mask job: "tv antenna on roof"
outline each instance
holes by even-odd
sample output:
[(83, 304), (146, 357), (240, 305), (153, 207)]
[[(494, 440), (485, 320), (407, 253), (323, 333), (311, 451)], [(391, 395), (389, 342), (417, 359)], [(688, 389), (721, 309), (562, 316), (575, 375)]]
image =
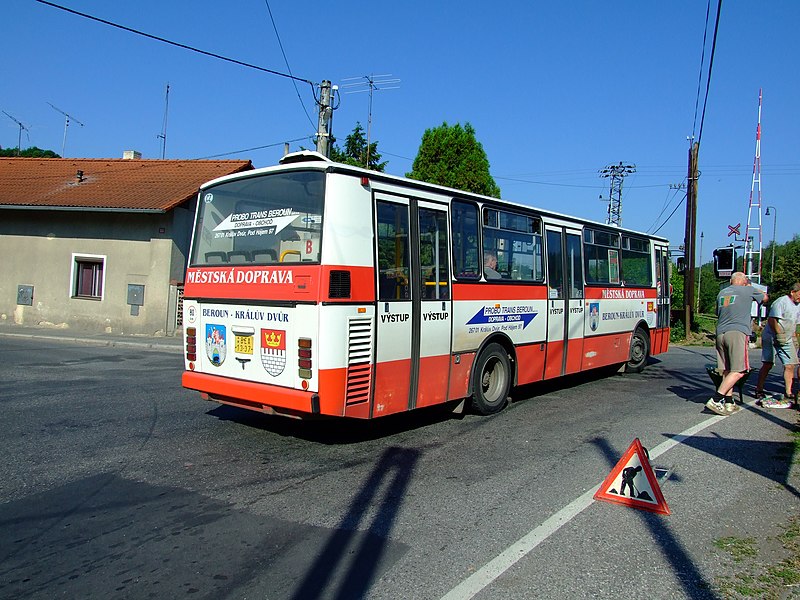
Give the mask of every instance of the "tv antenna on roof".
[(29, 129), (21, 122), (11, 115), (5, 111), (1, 111), (16, 123), (19, 127), (19, 131), (17, 151), (17, 156), (20, 157), (21, 141), (21, 135), (23, 130), (25, 130), (29, 141), (31, 140), (28, 133)]
[(369, 106), (368, 115), (366, 168), (369, 168), (370, 141), (371, 129), (372, 104), (373, 92), (391, 89), (397, 89), (401, 86), (394, 84), (399, 84), (401, 80), (396, 78), (392, 78), (392, 74), (385, 74), (383, 75), (368, 75), (357, 77), (346, 78), (342, 81), (353, 81), (354, 83), (343, 84), (342, 88), (362, 88), (345, 91), (346, 94), (366, 92), (369, 92)]
[(65, 148), (67, 136), (68, 128), (71, 119), (82, 127), (85, 125), (78, 120), (52, 104), (53, 103), (48, 102), (49, 105), (55, 110), (65, 116), (65, 121), (64, 134), (62, 144), (62, 150), (61, 154), (62, 158), (65, 157)]
[(162, 124), (162, 132), (156, 136), (162, 140), (162, 145), (161, 160), (165, 159), (166, 146), (167, 132), (168, 108), (169, 98), (169, 92), (170, 88), (169, 83), (166, 84), (165, 105), (165, 109), (164, 116)]

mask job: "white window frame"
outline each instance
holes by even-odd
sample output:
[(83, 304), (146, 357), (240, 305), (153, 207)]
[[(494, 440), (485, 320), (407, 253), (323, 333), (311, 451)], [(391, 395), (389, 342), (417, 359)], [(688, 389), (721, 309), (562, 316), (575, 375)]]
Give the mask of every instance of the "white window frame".
[[(103, 300), (106, 289), (107, 255), (102, 255), (82, 253), (72, 253), (70, 281), (70, 297), (76, 299)], [(100, 263), (102, 267), (101, 293), (97, 296), (87, 296), (78, 294), (78, 262), (89, 262)]]

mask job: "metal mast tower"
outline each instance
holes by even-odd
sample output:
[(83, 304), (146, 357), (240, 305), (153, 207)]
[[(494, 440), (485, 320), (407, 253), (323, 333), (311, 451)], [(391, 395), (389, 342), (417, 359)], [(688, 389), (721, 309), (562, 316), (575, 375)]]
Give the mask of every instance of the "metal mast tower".
[[(747, 226), (744, 236), (745, 252), (744, 256), (745, 266), (745, 273), (751, 282), (761, 283), (762, 219), (761, 210), (762, 202), (761, 179), (761, 124), (762, 92), (759, 88), (758, 113), (758, 119), (756, 135), (755, 154), (753, 172), (749, 202)], [(753, 223), (754, 210), (757, 216), (757, 225)]]
[(622, 226), (622, 187), (624, 178), (628, 175), (636, 172), (636, 165), (625, 165), (621, 162), (617, 165), (609, 165), (599, 171), (600, 177), (606, 178), (610, 178), (610, 188), (608, 202), (608, 210), (606, 223), (617, 226)]

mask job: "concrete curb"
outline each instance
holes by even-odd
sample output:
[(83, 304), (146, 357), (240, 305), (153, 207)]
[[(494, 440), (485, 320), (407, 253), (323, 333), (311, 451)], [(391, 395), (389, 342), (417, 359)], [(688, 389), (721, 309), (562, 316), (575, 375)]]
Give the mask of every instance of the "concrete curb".
[(50, 341), (87, 344), (96, 346), (115, 347), (143, 348), (153, 350), (170, 352), (180, 354), (182, 350), (182, 343), (176, 343), (171, 344), (147, 341), (90, 338), (73, 336), (63, 336), (49, 335), (45, 333), (16, 333), (0, 331), (0, 337), (12, 337), (26, 339), (40, 339)]

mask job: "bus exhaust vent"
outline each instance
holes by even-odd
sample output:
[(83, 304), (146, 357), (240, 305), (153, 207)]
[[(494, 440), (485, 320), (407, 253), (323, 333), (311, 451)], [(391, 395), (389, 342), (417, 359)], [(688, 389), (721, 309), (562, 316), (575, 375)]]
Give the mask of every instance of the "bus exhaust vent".
[(346, 389), (346, 405), (362, 403), (369, 400), (372, 370), (372, 336), (373, 322), (372, 318), (354, 318), (349, 320), (348, 329), (348, 359)]
[(351, 280), (350, 271), (340, 270), (332, 270), (329, 275), (329, 298), (334, 299), (343, 299), (351, 297)]

